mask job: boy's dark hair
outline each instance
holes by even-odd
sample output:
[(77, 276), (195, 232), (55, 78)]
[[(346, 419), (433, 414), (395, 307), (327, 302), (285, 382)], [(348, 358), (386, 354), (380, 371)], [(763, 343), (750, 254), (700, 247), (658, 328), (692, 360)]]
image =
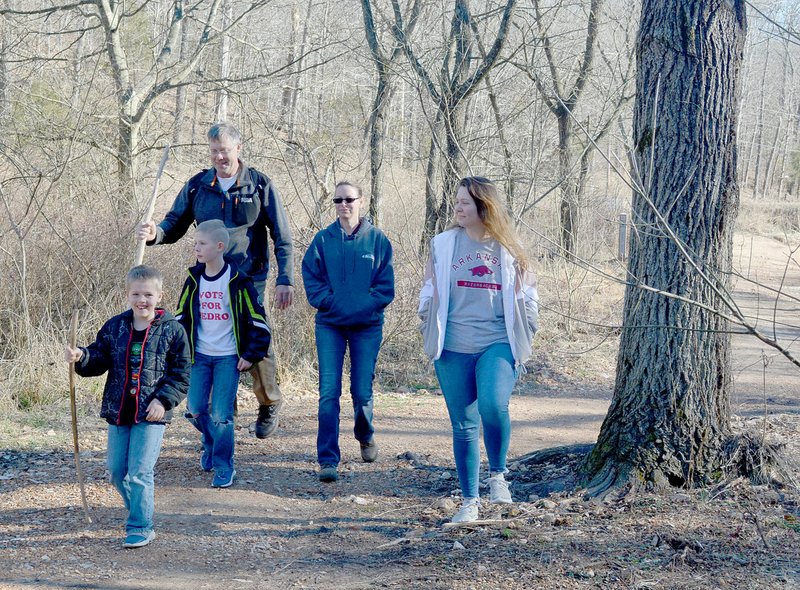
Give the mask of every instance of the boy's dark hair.
[(125, 285), (127, 290), (134, 281), (152, 281), (156, 283), (159, 290), (162, 290), (163, 280), (161, 272), (156, 267), (145, 265), (139, 265), (130, 269), (126, 276)]
[(216, 243), (222, 242), (226, 251), (230, 242), (230, 234), (228, 229), (222, 220), (216, 219), (200, 222), (196, 228), (196, 233), (202, 233), (212, 239)]

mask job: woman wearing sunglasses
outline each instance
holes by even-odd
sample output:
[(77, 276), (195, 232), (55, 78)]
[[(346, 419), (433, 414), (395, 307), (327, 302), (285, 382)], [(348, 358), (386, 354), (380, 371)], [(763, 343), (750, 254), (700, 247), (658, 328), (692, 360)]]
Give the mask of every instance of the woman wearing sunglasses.
[(394, 298), (394, 279), (391, 244), (384, 234), (359, 213), (363, 203), (361, 187), (343, 180), (336, 185), (334, 198), (337, 220), (316, 234), (303, 258), (302, 271), (307, 299), (316, 310), (315, 333), (319, 371), (319, 393), (317, 448), (320, 481), (331, 482), (338, 479), (338, 466), (341, 456), (338, 442), (340, 403), (344, 357), (346, 348), (350, 350), (350, 390), (354, 411), (354, 436), (359, 441), (363, 462), (372, 462), (377, 459), (378, 448), (373, 435), (373, 393), (372, 386), (377, 357), (381, 342), (384, 309)]
[(479, 514), (480, 425), (488, 458), (490, 501), (496, 503), (512, 503), (508, 483), (504, 477), (511, 430), (508, 406), (514, 384), (531, 352), (531, 340), (537, 328), (538, 298), (534, 275), (505, 205), (498, 197), (495, 185), (484, 177), (467, 177), (460, 182), (455, 201), (455, 224), (432, 239), (419, 308), (425, 351), (433, 360), (452, 425), (454, 456), (464, 503), (451, 522), (477, 521)]

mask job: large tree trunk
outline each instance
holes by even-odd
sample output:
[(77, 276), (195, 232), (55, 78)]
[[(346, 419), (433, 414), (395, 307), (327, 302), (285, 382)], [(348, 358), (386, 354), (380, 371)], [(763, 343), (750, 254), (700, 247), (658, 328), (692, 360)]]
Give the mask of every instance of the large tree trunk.
[[(736, 179), (736, 120), (738, 115), (739, 77), (745, 34), (745, 0), (644, 0), (637, 46), (638, 68), (633, 135), (636, 162), (641, 178), (641, 191), (633, 194), (632, 210), (640, 228), (630, 245), (629, 276), (613, 400), (596, 445), (583, 467), (593, 493), (629, 481), (679, 485), (703, 483), (713, 479), (721, 467), (723, 444), (729, 432), (730, 340), (727, 321), (711, 310), (724, 309), (721, 293), (728, 287), (733, 227), (740, 197)], [(674, 294), (682, 299), (652, 292), (643, 286)]]
[(441, 118), (444, 122), (445, 148), (445, 157), (442, 168), (442, 192), (436, 216), (436, 233), (444, 231), (452, 221), (454, 213), (454, 199), (458, 188), (458, 184), (463, 176), (466, 164), (461, 143), (463, 135), (463, 126), (461, 120), (462, 105), (444, 107)]
[(136, 183), (138, 179), (138, 152), (140, 140), (140, 123), (134, 120), (123, 108), (119, 116), (118, 163), (118, 175), (120, 186), (119, 205), (119, 213), (132, 212), (139, 213), (136, 192)]

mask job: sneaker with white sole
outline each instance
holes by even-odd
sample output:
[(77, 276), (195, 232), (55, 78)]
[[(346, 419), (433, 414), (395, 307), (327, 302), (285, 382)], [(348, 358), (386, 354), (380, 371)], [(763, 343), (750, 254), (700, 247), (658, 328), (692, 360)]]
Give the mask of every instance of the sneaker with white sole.
[(509, 482), (506, 481), (502, 473), (499, 473), (492, 476), (487, 480), (490, 490), (490, 502), (496, 504), (510, 504), (513, 502), (509, 488)]
[(236, 476), (236, 472), (237, 471), (233, 470), (229, 472), (217, 472), (213, 478), (211, 486), (215, 488), (227, 488), (233, 485)]
[(473, 522), (479, 519), (479, 508), (480, 502), (479, 498), (469, 498), (464, 500), (461, 508), (451, 519), (450, 523), (458, 523)]
[(145, 546), (155, 539), (156, 535), (154, 531), (152, 530), (147, 532), (137, 533), (131, 533), (127, 535), (122, 546), (128, 548), (136, 548)]

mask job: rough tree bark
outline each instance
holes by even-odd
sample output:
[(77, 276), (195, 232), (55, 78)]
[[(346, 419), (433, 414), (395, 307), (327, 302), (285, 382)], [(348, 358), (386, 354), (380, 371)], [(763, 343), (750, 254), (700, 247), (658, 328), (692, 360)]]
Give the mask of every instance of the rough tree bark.
[[(739, 200), (736, 172), (736, 125), (739, 96), (739, 77), (746, 27), (745, 0), (643, 0), (637, 48), (638, 67), (633, 132), (635, 166), (641, 189), (634, 192), (632, 208), (640, 230), (630, 244), (629, 285), (625, 295), (623, 323), (613, 400), (594, 448), (582, 466), (592, 494), (630, 481), (660, 485), (694, 485), (713, 480), (721, 471), (724, 443), (729, 433), (730, 341), (725, 320), (712, 310), (723, 308), (722, 299), (731, 263), (732, 233)], [(640, 288), (636, 283), (672, 293), (683, 299), (668, 297)]]

